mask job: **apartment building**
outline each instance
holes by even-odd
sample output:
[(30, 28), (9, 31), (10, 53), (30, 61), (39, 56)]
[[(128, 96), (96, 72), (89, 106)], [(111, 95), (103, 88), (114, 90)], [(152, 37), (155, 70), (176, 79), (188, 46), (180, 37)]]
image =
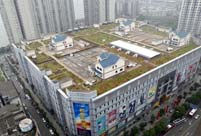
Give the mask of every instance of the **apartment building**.
[(22, 30), (20, 25), (20, 21), (17, 14), (15, 3), (13, 0), (0, 0), (0, 12), (3, 22), (4, 25), (7, 33), (9, 42), (12, 43), (18, 43), (23, 39), (23, 35)]
[(33, 40), (46, 35), (61, 32), (65, 32), (79, 29), (80, 28), (84, 28), (90, 26), (94, 24), (101, 24), (107, 22), (113, 22), (115, 19), (115, 0), (1, 0), (0, 7), (0, 11), (9, 39), (10, 43), (18, 43), (22, 40)]
[(177, 31), (191, 32), (193, 34), (200, 35), (201, 33), (201, 0), (183, 0), (182, 3), (179, 19), (178, 24)]

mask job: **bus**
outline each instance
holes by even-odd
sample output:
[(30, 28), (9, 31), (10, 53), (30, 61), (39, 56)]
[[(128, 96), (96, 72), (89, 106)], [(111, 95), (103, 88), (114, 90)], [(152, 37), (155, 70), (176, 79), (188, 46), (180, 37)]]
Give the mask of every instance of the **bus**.
[(197, 109), (196, 107), (196, 109), (192, 109), (189, 113), (189, 114), (191, 117), (194, 116), (195, 112), (196, 114)]

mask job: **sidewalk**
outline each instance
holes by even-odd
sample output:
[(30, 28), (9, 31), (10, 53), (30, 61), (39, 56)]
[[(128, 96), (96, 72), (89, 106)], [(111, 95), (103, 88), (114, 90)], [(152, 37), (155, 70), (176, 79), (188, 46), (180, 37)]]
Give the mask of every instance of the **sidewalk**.
[(33, 94), (35, 93), (30, 90), (32, 90), (28, 83), (26, 82), (24, 78), (22, 78), (19, 74), (19, 77), (23, 82), (25, 86), (26, 89), (28, 89), (31, 95), (35, 102), (37, 102), (40, 109), (41, 109), (46, 113), (46, 117), (47, 117), (49, 121), (53, 126), (56, 130), (59, 135), (60, 136), (65, 136), (64, 132), (63, 131), (52, 115), (48, 112), (41, 102), (37, 95), (35, 94)]

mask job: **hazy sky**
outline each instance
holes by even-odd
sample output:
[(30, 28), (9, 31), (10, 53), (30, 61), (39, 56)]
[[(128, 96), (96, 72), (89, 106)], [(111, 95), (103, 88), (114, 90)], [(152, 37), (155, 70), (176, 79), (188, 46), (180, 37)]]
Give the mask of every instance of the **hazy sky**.
[(8, 39), (5, 28), (4, 27), (3, 22), (0, 14), (0, 47), (1, 47), (5, 46), (9, 44)]

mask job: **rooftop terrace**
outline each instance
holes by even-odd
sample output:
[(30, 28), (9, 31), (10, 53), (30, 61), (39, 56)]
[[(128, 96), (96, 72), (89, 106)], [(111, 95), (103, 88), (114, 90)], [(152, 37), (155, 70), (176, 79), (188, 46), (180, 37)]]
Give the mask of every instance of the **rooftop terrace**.
[[(31, 60), (42, 70), (46, 70), (46, 71), (50, 70), (53, 72), (48, 76), (51, 80), (55, 80), (59, 81), (68, 78), (72, 78), (75, 83), (76, 84), (68, 88), (72, 91), (78, 91), (83, 90), (81, 91), (97, 90), (99, 95), (130, 80), (146, 72), (179, 56), (197, 47), (193, 42), (190, 42), (189, 45), (183, 46), (185, 47), (178, 48), (174, 51), (170, 53), (168, 52), (161, 52), (150, 45), (144, 44), (142, 43), (138, 45), (150, 50), (154, 50), (161, 53), (161, 55), (156, 57), (152, 59), (146, 59), (141, 56), (135, 57), (132, 53), (128, 54), (123, 50), (118, 50), (118, 48), (110, 48), (109, 43), (117, 40), (121, 40), (128, 41), (128, 38), (123, 37), (119, 37), (112, 34), (112, 32), (116, 26), (116, 24), (109, 24), (111, 25), (98, 28), (91, 28), (82, 30), (75, 32), (70, 33), (74, 38), (75, 40), (80, 39), (88, 42), (92, 45), (97, 45), (86, 49), (75, 52), (73, 56), (65, 55), (67, 56), (61, 56), (58, 58), (54, 57), (54, 55), (49, 54), (40, 48), (42, 46), (46, 46), (50, 40), (41, 40), (41, 42), (34, 42), (28, 45), (25, 49), (31, 50), (29, 49), (36, 50), (37, 57), (35, 59), (30, 57)], [(102, 80), (97, 77), (90, 76), (90, 74), (87, 67), (93, 65), (96, 61), (96, 57), (103, 52), (110, 52), (115, 54), (119, 56), (130, 63), (137, 63), (138, 65), (132, 68), (126, 68), (125, 72), (108, 79)], [(91, 86), (85, 86), (84, 83), (87, 78), (93, 80), (97, 81)], [(136, 43), (132, 39), (130, 42)]]

